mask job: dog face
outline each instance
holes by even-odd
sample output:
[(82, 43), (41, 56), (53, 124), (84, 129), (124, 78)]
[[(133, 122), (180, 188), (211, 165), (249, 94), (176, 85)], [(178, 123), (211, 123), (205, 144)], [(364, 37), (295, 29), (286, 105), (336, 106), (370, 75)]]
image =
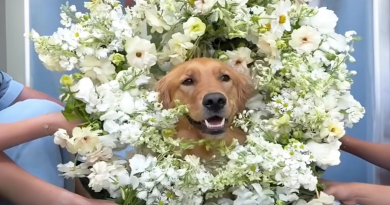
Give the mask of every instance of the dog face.
[(190, 124), (201, 131), (203, 135), (215, 138), (224, 134), (229, 125), (232, 123), (234, 116), (245, 108), (245, 103), (249, 98), (253, 90), (250, 80), (247, 76), (234, 70), (224, 63), (210, 58), (198, 58), (183, 63), (175, 67), (157, 83), (157, 90), (160, 94), (159, 98), (165, 108), (172, 108), (174, 106), (174, 100), (177, 99), (183, 104), (187, 105), (189, 109), (189, 115), (186, 117)]

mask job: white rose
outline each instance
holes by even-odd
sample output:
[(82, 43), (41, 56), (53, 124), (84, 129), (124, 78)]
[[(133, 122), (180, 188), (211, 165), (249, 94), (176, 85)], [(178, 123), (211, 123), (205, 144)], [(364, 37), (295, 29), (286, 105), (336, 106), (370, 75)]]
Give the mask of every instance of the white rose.
[(94, 85), (91, 79), (87, 77), (83, 77), (83, 78), (79, 80), (76, 84), (70, 87), (70, 91), (73, 92), (78, 92), (75, 94), (75, 98), (84, 102), (85, 103), (89, 103), (95, 100), (96, 94)]
[(335, 28), (337, 24), (338, 18), (336, 14), (331, 10), (329, 10), (325, 7), (323, 7), (318, 9), (318, 13), (315, 15), (311, 17), (304, 18), (299, 24), (304, 25), (311, 26), (317, 29), (320, 33), (325, 34), (333, 33)]
[(311, 141), (306, 144), (306, 148), (311, 152), (318, 166), (325, 170), (328, 166), (334, 166), (339, 164), (340, 162), (340, 153), (339, 149), (341, 145), (341, 143), (339, 140), (335, 140), (331, 143), (318, 143), (314, 141)]

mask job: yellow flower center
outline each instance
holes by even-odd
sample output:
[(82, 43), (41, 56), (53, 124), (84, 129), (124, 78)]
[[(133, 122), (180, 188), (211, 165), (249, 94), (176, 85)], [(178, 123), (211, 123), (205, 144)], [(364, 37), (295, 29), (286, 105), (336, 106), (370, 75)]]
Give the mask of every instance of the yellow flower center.
[(279, 24), (284, 24), (286, 21), (286, 16), (284, 15), (280, 15), (279, 18)]
[(268, 30), (266, 31), (270, 31), (271, 29), (271, 25), (272, 24), (268, 23), (264, 25), (266, 26), (264, 27)]
[(200, 30), (200, 25), (198, 24), (194, 24), (191, 28), (192, 31), (196, 31), (195, 32)]
[(79, 32), (76, 32), (75, 35), (75, 37), (79, 37)]
[(328, 127), (330, 128), (328, 128), (331, 133), (338, 135), (340, 135), (343, 131), (341, 127), (337, 126), (337, 124), (333, 124), (333, 123)]

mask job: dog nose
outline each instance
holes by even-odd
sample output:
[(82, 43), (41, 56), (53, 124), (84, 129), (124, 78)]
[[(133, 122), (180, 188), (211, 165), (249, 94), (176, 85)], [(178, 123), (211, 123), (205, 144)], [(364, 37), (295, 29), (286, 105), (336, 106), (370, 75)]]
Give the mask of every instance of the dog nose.
[(226, 98), (223, 94), (219, 93), (208, 93), (210, 94), (206, 94), (203, 99), (203, 106), (207, 108), (208, 110), (216, 112), (221, 110), (222, 109), (223, 109), (226, 104)]

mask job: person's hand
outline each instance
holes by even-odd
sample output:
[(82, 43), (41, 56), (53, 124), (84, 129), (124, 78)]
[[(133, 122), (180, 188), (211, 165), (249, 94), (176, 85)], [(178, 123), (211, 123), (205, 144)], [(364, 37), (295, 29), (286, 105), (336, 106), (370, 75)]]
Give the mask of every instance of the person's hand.
[(116, 203), (111, 201), (105, 200), (92, 199), (87, 199), (88, 203), (88, 204), (85, 205), (115, 205)]
[(322, 182), (326, 185), (326, 189), (324, 191), (326, 194), (334, 196), (336, 200), (340, 201), (342, 204), (349, 205), (355, 205), (357, 204), (356, 197), (356, 192), (358, 191), (359, 187), (359, 183), (347, 183), (335, 182), (326, 180), (322, 180)]
[(80, 120), (69, 121), (65, 118), (61, 112), (57, 112), (59, 113), (51, 113), (46, 115), (48, 123), (50, 121), (49, 128), (50, 135), (53, 134), (59, 130), (57, 129), (63, 129), (67, 131), (68, 135), (71, 135), (74, 128), (79, 125), (82, 124), (82, 121)]
[(73, 199), (72, 205), (115, 205), (116, 203), (111, 201), (105, 200), (94, 199), (90, 199), (82, 197), (77, 197)]

